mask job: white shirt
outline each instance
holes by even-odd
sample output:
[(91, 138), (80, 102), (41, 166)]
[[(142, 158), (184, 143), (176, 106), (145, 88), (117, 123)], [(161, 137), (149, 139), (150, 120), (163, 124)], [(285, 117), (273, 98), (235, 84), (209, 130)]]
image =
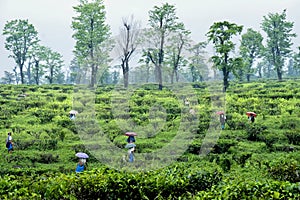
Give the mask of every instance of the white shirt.
[(8, 136), (6, 140), (6, 142), (11, 141), (12, 141), (12, 136)]

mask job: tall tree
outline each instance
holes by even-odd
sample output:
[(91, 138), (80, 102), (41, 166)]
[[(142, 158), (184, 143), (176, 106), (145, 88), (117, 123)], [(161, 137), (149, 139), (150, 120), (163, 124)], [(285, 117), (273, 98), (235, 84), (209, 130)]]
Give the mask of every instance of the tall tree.
[(150, 78), (150, 72), (152, 69), (153, 68), (150, 62), (150, 60), (149, 53), (145, 50), (143, 50), (142, 55), (139, 61), (140, 64), (141, 62), (141, 64), (137, 69), (137, 71), (140, 71), (143, 76), (141, 79), (142, 80), (144, 80), (144, 82), (148, 83)]
[(242, 35), (242, 38), (240, 48), (240, 53), (243, 58), (245, 65), (246, 76), (248, 83), (250, 80), (250, 76), (254, 73), (253, 64), (255, 60), (255, 59), (259, 57), (263, 49), (263, 47), (262, 43), (263, 39), (262, 35), (258, 32), (253, 30), (254, 29), (249, 28), (246, 33)]
[(155, 70), (159, 84), (159, 89), (162, 90), (163, 86), (162, 70), (164, 59), (164, 50), (167, 37), (170, 33), (176, 30), (180, 27), (182, 27), (182, 23), (179, 24), (177, 14), (176, 16), (175, 6), (165, 3), (160, 7), (154, 6), (153, 10), (149, 10), (149, 20), (148, 20), (150, 28), (147, 35), (147, 39), (152, 42), (154, 46), (148, 49), (148, 55), (151, 61), (155, 65)]
[(62, 70), (63, 64), (62, 55), (59, 53), (54, 51), (47, 47), (45, 49), (45, 56), (43, 65), (44, 69), (47, 71), (46, 80), (47, 78), (50, 84), (61, 82)]
[(105, 8), (102, 0), (79, 0), (80, 4), (77, 6), (73, 7), (78, 16), (74, 17), (72, 23), (72, 28), (74, 31), (73, 37), (76, 41), (75, 48), (74, 52), (78, 60), (78, 62), (87, 65), (90, 69), (91, 73), (90, 86), (93, 87), (97, 82), (97, 77), (99, 66), (97, 59), (95, 55), (96, 51), (100, 49), (103, 42), (108, 39), (110, 34), (110, 30), (109, 26), (105, 22)]
[(70, 63), (68, 71), (68, 76), (66, 82), (70, 84), (76, 83), (77, 84), (81, 82), (80, 80), (81, 78), (80, 66), (76, 58), (73, 58)]
[(44, 71), (43, 65), (41, 65), (41, 61), (42, 62), (46, 59), (47, 55), (47, 47), (37, 44), (35, 45), (34, 45), (30, 52), (30, 55), (32, 59), (32, 63), (31, 72), (33, 80), (36, 85), (39, 85), (41, 80), (45, 72)]
[(292, 50), (291, 49), (292, 43), (291, 39), (297, 35), (292, 32), (293, 27), (294, 23), (286, 20), (286, 9), (281, 14), (277, 13), (274, 14), (269, 12), (268, 16), (263, 16), (263, 21), (260, 27), (265, 31), (267, 35), (266, 56), (268, 60), (274, 67), (277, 73), (278, 80), (282, 80), (283, 69), (285, 61), (290, 55)]
[(99, 77), (96, 81), (98, 82), (95, 82), (101, 84), (106, 83), (106, 80), (108, 80), (110, 75), (109, 70), (110, 65), (109, 64), (112, 60), (110, 56), (110, 54), (112, 50), (114, 47), (115, 42), (114, 40), (110, 38), (103, 42), (102, 45), (97, 48), (95, 52), (95, 60), (97, 64), (99, 67), (97, 77)]
[(231, 41), (232, 37), (236, 35), (241, 33), (243, 26), (238, 26), (237, 24), (228, 22), (229, 21), (225, 21), (221, 22), (215, 22), (210, 28), (207, 34), (206, 34), (208, 38), (208, 41), (214, 43), (215, 55), (211, 57), (212, 61), (213, 62), (215, 67), (223, 72), (223, 87), (224, 85), (223, 91), (225, 92), (229, 85), (229, 80), (228, 82), (229, 74), (230, 72), (234, 72), (235, 68), (240, 62), (240, 58), (232, 58), (230, 53), (234, 50), (235, 46), (235, 44)]
[(28, 20), (22, 20), (18, 19), (20, 20), (12, 20), (6, 23), (3, 30), (3, 35), (7, 36), (6, 37), (5, 48), (13, 53), (10, 55), (15, 61), (18, 66), (20, 73), (21, 79), (21, 83), (24, 84), (25, 83), (24, 76), (24, 65), (28, 58), (28, 50), (35, 44), (39, 42), (38, 36), (38, 32), (35, 29), (33, 25), (28, 22)]
[(134, 19), (133, 15), (132, 17), (127, 17), (122, 19), (122, 26), (120, 29), (120, 35), (118, 39), (117, 40), (117, 49), (119, 49), (120, 50), (121, 64), (123, 75), (124, 83), (124, 87), (127, 88), (128, 86), (129, 66), (129, 62), (133, 54), (136, 50), (138, 43), (138, 39), (140, 31), (140, 23)]
[(166, 59), (168, 63), (171, 67), (171, 82), (173, 85), (174, 77), (177, 83), (179, 79), (179, 76), (178, 71), (180, 66), (184, 65), (185, 61), (183, 54), (183, 51), (189, 47), (191, 41), (190, 36), (191, 32), (185, 29), (184, 25), (180, 24), (176, 30), (172, 33), (170, 39), (169, 37), (168, 42), (166, 46)]
[(204, 55), (205, 51), (203, 50), (206, 46), (206, 43), (204, 42), (199, 42), (191, 47), (189, 50), (190, 51), (192, 55), (189, 57), (190, 63), (189, 62), (189, 67), (191, 74), (192, 78), (192, 82), (200, 81), (204, 81), (205, 77), (208, 77), (209, 70), (207, 65), (205, 64), (205, 60)]

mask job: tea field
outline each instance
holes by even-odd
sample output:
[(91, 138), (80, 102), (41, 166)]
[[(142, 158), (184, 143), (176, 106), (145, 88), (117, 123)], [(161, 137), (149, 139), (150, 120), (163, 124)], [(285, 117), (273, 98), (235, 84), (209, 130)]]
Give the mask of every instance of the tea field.
[[(300, 80), (289, 80), (280, 82), (271, 80), (247, 83), (232, 83), (225, 95), (216, 83), (207, 83), (168, 85), (160, 92), (155, 84), (133, 85), (126, 90), (121, 87), (112, 85), (102, 86), (93, 89), (78, 85), (0, 85), (0, 128), (3, 144), (1, 148), (0, 199), (300, 199)], [(126, 138), (123, 134), (128, 131), (137, 132), (135, 160), (132, 164), (127, 161)], [(75, 174), (75, 168), (77, 161), (76, 152), (86, 152), (89, 156), (87, 169), (83, 173)], [(9, 155), (4, 143), (8, 132), (12, 132), (14, 144), (14, 152)], [(226, 121), (225, 130), (221, 129), (219, 118), (216, 112), (221, 110), (226, 113)], [(246, 115), (249, 110), (258, 114), (254, 123), (250, 123)], [(69, 118), (69, 111), (73, 109), (77, 110), (79, 114), (74, 121)], [(185, 99), (189, 100), (189, 106), (184, 103)]]

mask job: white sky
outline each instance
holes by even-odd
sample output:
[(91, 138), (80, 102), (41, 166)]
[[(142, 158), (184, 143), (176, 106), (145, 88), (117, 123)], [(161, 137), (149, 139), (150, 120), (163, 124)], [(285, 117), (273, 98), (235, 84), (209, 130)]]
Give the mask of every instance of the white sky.
[[(135, 19), (140, 20), (143, 28), (146, 27), (148, 19), (148, 11), (153, 9), (153, 6), (159, 6), (166, 2), (175, 5), (177, 14), (179, 18), (192, 33), (192, 37), (194, 41), (198, 42), (206, 40), (205, 35), (209, 28), (214, 22), (227, 20), (244, 26), (244, 31), (248, 28), (252, 28), (264, 34), (260, 28), (260, 24), (265, 16), (269, 13), (281, 12), (287, 8), (287, 20), (294, 22), (294, 32), (298, 35), (294, 42), (294, 47), (300, 46), (300, 14), (299, 10), (300, 6), (300, 0), (167, 0), (104, 0), (107, 22), (109, 24), (114, 35), (118, 34), (123, 17), (134, 15)], [(0, 0), (0, 76), (3, 76), (5, 70), (11, 72), (15, 64), (12, 58), (8, 58), (9, 52), (4, 48), (5, 38), (2, 34), (5, 22), (15, 19), (28, 19), (29, 23), (33, 24), (38, 32), (41, 43), (62, 54), (67, 67), (73, 57), (72, 52), (75, 42), (71, 37), (73, 32), (71, 28), (71, 24), (72, 18), (75, 14), (72, 7), (78, 4), (78, 0)]]

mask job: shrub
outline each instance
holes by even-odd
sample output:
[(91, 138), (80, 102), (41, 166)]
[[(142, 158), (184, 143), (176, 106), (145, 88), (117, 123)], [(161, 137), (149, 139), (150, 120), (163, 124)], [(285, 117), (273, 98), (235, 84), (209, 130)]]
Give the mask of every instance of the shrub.
[(200, 152), (201, 147), (202, 143), (199, 141), (193, 141), (193, 143), (189, 145), (188, 150), (187, 148), (187, 153), (190, 153), (198, 155)]
[(241, 165), (241, 167), (244, 167), (246, 162), (250, 157), (251, 159), (252, 153), (244, 152), (243, 153), (236, 155), (233, 156), (233, 158), (237, 163)]
[(236, 183), (227, 181), (221, 184), (214, 186), (208, 191), (202, 191), (196, 194), (198, 195), (192, 197), (191, 199), (195, 200), (210, 199), (243, 199), (247, 200), (258, 199), (299, 199), (300, 195), (300, 189), (299, 184), (295, 184), (287, 182), (271, 181), (264, 182), (260, 181), (244, 181)]
[(61, 102), (65, 101), (68, 97), (68, 96), (64, 94), (59, 94), (61, 95), (57, 95), (56, 98), (57, 101)]
[(54, 156), (54, 155), (49, 153), (47, 154), (41, 154), (37, 160), (37, 162), (48, 164), (56, 162), (58, 162), (59, 157), (58, 155)]
[(283, 117), (282, 120), (281, 124), (279, 128), (284, 129), (296, 129), (300, 123), (300, 120), (298, 118), (292, 117)]
[(21, 150), (25, 150), (29, 148), (34, 145), (34, 140), (20, 140), (18, 139), (14, 141), (14, 146), (15, 144), (16, 149)]
[(299, 145), (300, 143), (300, 130), (298, 129), (296, 130), (290, 130), (285, 133), (285, 134), (288, 139), (289, 144)]
[(283, 181), (288, 181), (294, 183), (299, 182), (300, 180), (300, 166), (298, 162), (296, 160), (292, 159), (278, 159), (269, 163), (265, 163), (266, 167), (267, 165), (267, 170), (271, 177), (278, 180)]
[(56, 150), (58, 147), (58, 141), (55, 139), (50, 139), (48, 140), (39, 140), (35, 141), (36, 146), (37, 146), (36, 148), (40, 150)]
[(240, 130), (245, 129), (247, 121), (240, 115), (238, 114), (233, 113), (235, 114), (227, 114), (226, 117), (226, 122), (230, 129), (236, 130)]
[(218, 141), (213, 148), (212, 153), (215, 153), (220, 154), (228, 152), (229, 148), (237, 144), (237, 141), (232, 139), (219, 139)]
[(253, 141), (260, 141), (260, 136), (266, 129), (267, 131), (267, 127), (263, 125), (257, 124), (249, 124), (246, 128), (247, 138), (248, 140)]
[(267, 148), (271, 149), (272, 148), (274, 143), (279, 140), (278, 139), (278, 138), (277, 134), (267, 133), (265, 130), (264, 134), (259, 136), (260, 137), (260, 141), (262, 141), (266, 144)]

